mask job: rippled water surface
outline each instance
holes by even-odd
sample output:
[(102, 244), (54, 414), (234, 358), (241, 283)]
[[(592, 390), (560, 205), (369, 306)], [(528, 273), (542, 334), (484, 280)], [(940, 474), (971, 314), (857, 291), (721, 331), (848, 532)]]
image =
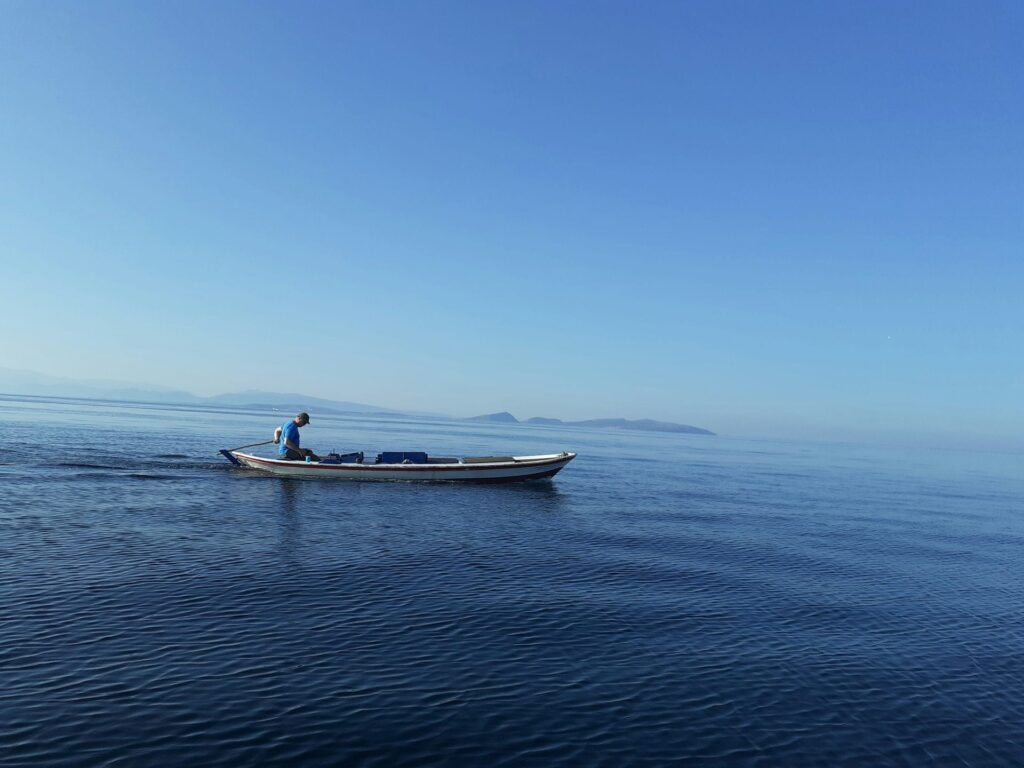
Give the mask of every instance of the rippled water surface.
[(301, 435), (316, 450), (423, 450), (446, 454), (579, 452), (579, 458), (553, 480), (506, 486), (287, 480), (232, 468), (215, 451), (266, 438), (284, 417), (257, 413), (0, 397), (0, 766), (309, 766), (896, 765), (1024, 766), (1024, 461), (1021, 456), (733, 440), (729, 438), (317, 416)]

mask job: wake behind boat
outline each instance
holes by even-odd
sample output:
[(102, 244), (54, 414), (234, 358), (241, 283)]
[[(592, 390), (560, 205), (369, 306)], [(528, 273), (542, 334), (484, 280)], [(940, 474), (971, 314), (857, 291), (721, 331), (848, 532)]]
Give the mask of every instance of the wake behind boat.
[(283, 476), (365, 480), (400, 480), (446, 482), (512, 482), (551, 478), (576, 457), (576, 453), (568, 452), (553, 454), (522, 456), (434, 457), (421, 452), (386, 452), (378, 454), (375, 462), (365, 463), (363, 452), (342, 455), (332, 454), (317, 461), (292, 461), (243, 453), (238, 449), (224, 449), (219, 452), (235, 465)]

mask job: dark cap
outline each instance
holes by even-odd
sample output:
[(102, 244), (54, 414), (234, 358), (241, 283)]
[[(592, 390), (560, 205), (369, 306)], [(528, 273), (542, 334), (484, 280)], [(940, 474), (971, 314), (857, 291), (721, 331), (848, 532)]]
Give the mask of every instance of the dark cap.
[(310, 419), (308, 413), (304, 412), (297, 413), (296, 419), (309, 423)]

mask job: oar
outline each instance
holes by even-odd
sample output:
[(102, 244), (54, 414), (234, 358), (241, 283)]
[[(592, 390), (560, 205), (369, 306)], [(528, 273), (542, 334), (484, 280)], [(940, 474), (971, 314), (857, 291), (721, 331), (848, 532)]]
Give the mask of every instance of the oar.
[(259, 446), (268, 444), (276, 442), (273, 440), (268, 440), (252, 444), (241, 446), (237, 448), (227, 449), (224, 450), (232, 451), (243, 450), (241, 449)]
[(274, 443), (274, 440), (268, 440), (231, 449), (221, 449), (219, 452), (233, 464), (239, 466), (243, 465), (231, 454), (235, 451), (258, 446)]

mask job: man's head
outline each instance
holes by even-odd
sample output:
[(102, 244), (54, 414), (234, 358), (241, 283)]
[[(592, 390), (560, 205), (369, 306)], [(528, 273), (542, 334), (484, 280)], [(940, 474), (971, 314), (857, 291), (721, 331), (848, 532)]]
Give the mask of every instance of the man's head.
[(294, 419), (295, 423), (300, 427), (305, 425), (309, 423), (310, 419), (308, 413), (304, 412), (300, 412)]

